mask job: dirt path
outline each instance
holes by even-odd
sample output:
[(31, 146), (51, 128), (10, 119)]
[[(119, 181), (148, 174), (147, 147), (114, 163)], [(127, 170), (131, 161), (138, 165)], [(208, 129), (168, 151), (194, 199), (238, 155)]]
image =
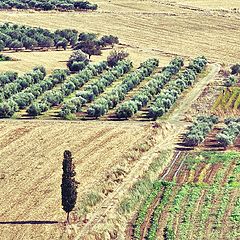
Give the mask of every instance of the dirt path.
[(165, 133), (165, 137), (161, 137), (155, 146), (146, 153), (137, 163), (132, 169), (131, 171), (124, 180), (122, 184), (98, 206), (94, 213), (86, 224), (81, 228), (80, 232), (75, 239), (81, 239), (86, 236), (93, 226), (102, 221), (110, 210), (119, 203), (119, 199), (123, 196), (137, 179), (148, 167), (154, 158), (155, 159), (158, 155), (159, 151), (166, 149), (173, 149), (175, 145), (177, 137), (182, 133), (186, 126), (186, 123), (182, 122), (178, 122), (183, 118), (185, 112), (190, 108), (193, 101), (197, 99), (200, 95), (202, 91), (216, 76), (220, 69), (220, 64), (212, 64), (212, 69), (210, 73), (204, 78), (199, 81), (194, 87), (191, 92), (189, 92), (179, 106), (172, 114), (170, 117), (170, 121), (175, 124), (177, 123), (177, 128), (170, 129)]
[(107, 214), (113, 207), (118, 205), (120, 199), (127, 193), (129, 188), (131, 187), (133, 183), (137, 181), (138, 177), (142, 175), (148, 168), (152, 161), (158, 157), (160, 151), (168, 149), (174, 147), (174, 141), (173, 134), (177, 132), (178, 134), (181, 129), (180, 127), (178, 130), (172, 128), (168, 130), (164, 137), (159, 138), (154, 147), (144, 154), (142, 158), (138, 160), (137, 164), (133, 167), (131, 172), (127, 176), (124, 180), (122, 184), (116, 189), (115, 189), (113, 193), (106, 198), (104, 200), (97, 208), (87, 223), (80, 231), (79, 235), (74, 239), (83, 239), (84, 236), (86, 236), (93, 226), (100, 222), (105, 218)]
[(170, 122), (173, 123), (177, 121), (180, 121), (181, 119), (184, 115), (191, 107), (192, 103), (199, 97), (206, 86), (211, 82), (213, 82), (214, 79), (220, 70), (220, 68), (221, 68), (219, 64), (215, 63), (216, 64), (211, 64), (212, 69), (208, 75), (196, 83), (191, 91), (187, 93), (187, 94), (179, 106), (174, 110), (169, 119)]

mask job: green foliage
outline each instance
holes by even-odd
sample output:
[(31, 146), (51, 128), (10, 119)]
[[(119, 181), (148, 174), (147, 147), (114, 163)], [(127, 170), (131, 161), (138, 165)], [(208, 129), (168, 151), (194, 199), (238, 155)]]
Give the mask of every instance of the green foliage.
[(236, 84), (237, 82), (237, 78), (233, 76), (231, 76), (225, 80), (224, 84), (226, 87), (230, 87)]
[(13, 0), (15, 1), (9, 0), (1, 0), (0, 7), (0, 9), (10, 9), (14, 8), (21, 9), (31, 9), (48, 11), (53, 10), (96, 10), (98, 6), (87, 1), (61, 0), (52, 0), (48, 1), (44, 0)]
[[(84, 70), (70, 78), (63, 84), (60, 89), (54, 91), (48, 90), (53, 88), (53, 84), (49, 89), (45, 88), (45, 92), (40, 102), (40, 106), (46, 106), (45, 108), (41, 107), (41, 111), (39, 114), (43, 112), (48, 110), (51, 106), (56, 106), (63, 102), (64, 97), (68, 96), (72, 93), (78, 88), (82, 86), (87, 82), (94, 76), (96, 76), (101, 73), (107, 68), (107, 64), (103, 61), (94, 65), (88, 65)], [(67, 103), (64, 104), (61, 112), (61, 116), (66, 119), (74, 116), (68, 114), (74, 113), (80, 109), (81, 109), (82, 104), (86, 101), (78, 97)], [(65, 73), (59, 70), (60, 71), (54, 71), (51, 78), (55, 78), (54, 84), (61, 82), (67, 77), (68, 72)]]
[[(174, 58), (167, 67), (163, 68), (163, 70), (161, 74), (157, 74), (143, 87), (139, 93), (133, 96), (131, 100), (127, 101), (120, 105), (116, 111), (116, 116), (119, 118), (124, 118), (126, 119), (132, 116), (139, 110), (143, 107), (146, 106), (149, 101), (162, 90), (163, 87), (169, 82), (173, 75), (177, 74), (182, 66), (183, 66), (183, 59), (179, 58)], [(159, 116), (164, 114), (164, 108), (160, 108), (156, 110)], [(154, 113), (152, 112), (156, 109), (155, 108), (151, 109), (149, 113), (150, 113), (151, 117), (155, 119), (155, 111)]]
[(216, 137), (218, 141), (221, 145), (221, 146), (226, 147), (233, 144), (237, 137), (239, 136), (240, 132), (240, 120), (232, 118), (233, 119), (227, 119), (225, 122), (227, 126), (218, 134), (217, 135)]
[(218, 117), (213, 115), (209, 117), (205, 116), (198, 117), (196, 123), (195, 121), (191, 127), (190, 127), (188, 132), (185, 134), (185, 138), (184, 142), (185, 142), (187, 146), (196, 146), (203, 142), (207, 135), (212, 129), (214, 125), (214, 124), (218, 123)]
[(66, 150), (64, 153), (63, 165), (62, 169), (63, 169), (62, 179), (61, 190), (62, 198), (62, 202), (63, 210), (67, 213), (71, 212), (75, 206), (77, 197), (77, 183), (74, 178), (76, 174), (75, 171), (75, 167), (73, 163), (72, 162), (72, 155), (70, 151)]
[(10, 56), (6, 56), (2, 54), (0, 54), (0, 61), (12, 61), (13, 60)]
[(110, 54), (107, 59), (107, 62), (110, 67), (112, 67), (116, 65), (117, 65), (118, 61), (122, 61), (123, 60), (130, 55), (126, 52), (122, 50), (118, 51), (116, 50), (112, 50), (114, 51), (110, 52)]
[[(116, 86), (113, 90), (97, 100), (94, 104), (89, 107), (88, 112), (89, 116), (99, 117), (99, 114), (101, 116), (107, 113), (109, 109), (113, 108), (120, 102), (125, 99), (126, 94), (130, 91), (136, 86), (140, 84), (146, 77), (150, 76), (153, 71), (158, 65), (159, 63), (157, 59), (148, 59), (148, 60), (141, 64), (139, 68), (134, 72), (127, 75), (124, 79), (120, 85)], [(99, 113), (99, 109), (101, 109), (101, 112)]]
[(236, 64), (232, 66), (231, 69), (232, 70), (231, 74), (238, 75), (240, 72), (240, 64)]
[[(18, 50), (22, 48), (33, 50), (39, 47), (50, 47), (55, 46), (57, 47), (62, 46), (65, 50), (68, 45), (74, 46), (76, 42), (78, 31), (69, 29), (57, 30), (54, 32), (50, 32), (49, 30), (41, 28), (35, 28), (27, 26), (7, 23), (3, 23), (5, 24), (0, 25), (0, 47), (2, 51), (5, 48), (10, 48)], [(1, 4), (0, 7), (1, 9)]]
[(176, 80), (170, 82), (167, 88), (163, 89), (157, 96), (154, 103), (153, 104), (150, 108), (148, 113), (149, 117), (155, 120), (156, 119), (161, 116), (165, 113), (168, 112), (179, 97), (181, 92), (188, 88), (193, 84), (196, 79), (197, 74), (201, 73), (205, 68), (207, 61), (205, 57), (199, 57), (195, 59), (194, 59), (192, 63), (190, 63), (190, 64), (181, 76)]

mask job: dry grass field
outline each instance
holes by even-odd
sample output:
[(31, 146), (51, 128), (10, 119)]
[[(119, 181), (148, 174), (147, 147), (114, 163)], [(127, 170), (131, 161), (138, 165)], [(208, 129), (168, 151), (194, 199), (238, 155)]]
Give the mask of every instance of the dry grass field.
[[(76, 12), (52, 12), (16, 11), (0, 11), (0, 22), (6, 22), (6, 21), (34, 26), (44, 27), (53, 30), (61, 28), (74, 28), (79, 31), (94, 32), (101, 35), (106, 34), (113, 34), (118, 36), (122, 44), (125, 44), (127, 49), (137, 63), (143, 60), (146, 56), (157, 57), (161, 59), (163, 64), (168, 61), (172, 56), (179, 55), (187, 57), (195, 57), (198, 55), (204, 55), (211, 61), (230, 63), (234, 63), (239, 56), (239, 46), (238, 41), (240, 37), (240, 31), (238, 27), (240, 24), (240, 16), (239, 12), (233, 12), (229, 9), (240, 7), (240, 1), (212, 1), (206, 5), (210, 1), (153, 1), (149, 0), (132, 2), (128, 0), (121, 1), (117, 0), (110, 1), (96, 1), (100, 6), (98, 11), (94, 12)], [(60, 52), (54, 53), (45, 52), (30, 54), (12, 53), (11, 55), (22, 60), (16, 63), (18, 69), (28, 70), (31, 66), (38, 64), (43, 64), (50, 70), (55, 67), (64, 67), (62, 61), (66, 61), (69, 53)], [(13, 63), (0, 63), (0, 70), (8, 69)], [(209, 10), (210, 7), (214, 9), (224, 8), (229, 11), (217, 11)], [(203, 9), (191, 9), (191, 5), (198, 6)]]
[[(61, 208), (61, 197), (60, 186), (62, 170), (61, 168), (64, 149), (70, 149), (73, 154), (76, 167), (77, 179), (80, 183), (79, 190), (79, 199), (83, 197), (85, 192), (94, 188), (104, 176), (109, 169), (121, 163), (124, 159), (124, 155), (139, 141), (145, 137), (150, 129), (148, 125), (144, 124), (98, 123), (45, 122), (39, 121), (28, 122), (16, 121), (0, 122), (0, 153), (1, 157), (0, 166), (0, 197), (1, 195), (0, 225), (1, 239), (59, 239), (61, 232), (58, 224), (44, 224), (44, 221), (52, 221), (63, 222), (66, 216), (64, 212)], [(28, 221), (42, 221), (43, 224), (27, 224)], [(4, 226), (4, 223), (13, 222)], [(19, 224), (15, 223), (20, 220)]]

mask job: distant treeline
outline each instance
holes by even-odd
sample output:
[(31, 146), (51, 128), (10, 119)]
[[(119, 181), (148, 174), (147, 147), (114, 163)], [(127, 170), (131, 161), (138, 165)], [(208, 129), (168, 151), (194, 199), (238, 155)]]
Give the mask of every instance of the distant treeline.
[(96, 10), (98, 6), (87, 1), (83, 1), (63, 0), (1, 0), (0, 3), (0, 9), (14, 9), (12, 8), (21, 9), (31, 9), (48, 11), (51, 10)]
[(4, 50), (5, 48), (17, 50), (28, 49), (32, 50), (39, 48), (48, 48), (53, 47), (66, 49), (69, 46), (75, 49), (81, 49), (88, 54), (87, 50), (91, 48), (95, 48), (98, 50), (105, 46), (112, 45), (118, 42), (118, 38), (111, 35), (102, 37), (98, 40), (96, 34), (82, 33), (79, 34), (77, 30), (73, 29), (69, 29), (57, 30), (54, 32), (50, 32), (49, 30), (37, 27), (38, 28), (8, 23), (4, 23), (3, 25), (0, 25), (0, 51)]

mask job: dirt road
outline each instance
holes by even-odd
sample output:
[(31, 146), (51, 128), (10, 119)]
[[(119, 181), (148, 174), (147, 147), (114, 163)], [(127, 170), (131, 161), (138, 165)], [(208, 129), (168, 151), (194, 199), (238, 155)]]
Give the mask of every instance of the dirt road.
[(220, 64), (211, 64), (212, 69), (208, 75), (202, 79), (197, 82), (192, 90), (185, 97), (179, 106), (172, 114), (169, 119), (169, 123), (171, 123), (173, 127), (170, 128), (162, 135), (166, 137), (161, 137), (155, 146), (142, 157), (128, 175), (120, 186), (108, 197), (100, 204), (85, 226), (82, 228), (76, 238), (77, 239), (81, 239), (85, 236), (86, 237), (88, 232), (90, 232), (91, 228), (103, 220), (103, 219), (107, 214), (110, 210), (114, 209), (119, 202), (119, 201), (127, 192), (129, 188), (148, 167), (154, 158), (156, 158), (158, 154), (161, 150), (170, 149), (174, 149), (178, 136), (182, 133), (185, 128), (187, 124), (179, 121), (184, 117), (185, 112), (189, 110), (194, 100), (196, 100), (200, 95), (202, 91), (210, 82), (214, 80), (220, 69)]

